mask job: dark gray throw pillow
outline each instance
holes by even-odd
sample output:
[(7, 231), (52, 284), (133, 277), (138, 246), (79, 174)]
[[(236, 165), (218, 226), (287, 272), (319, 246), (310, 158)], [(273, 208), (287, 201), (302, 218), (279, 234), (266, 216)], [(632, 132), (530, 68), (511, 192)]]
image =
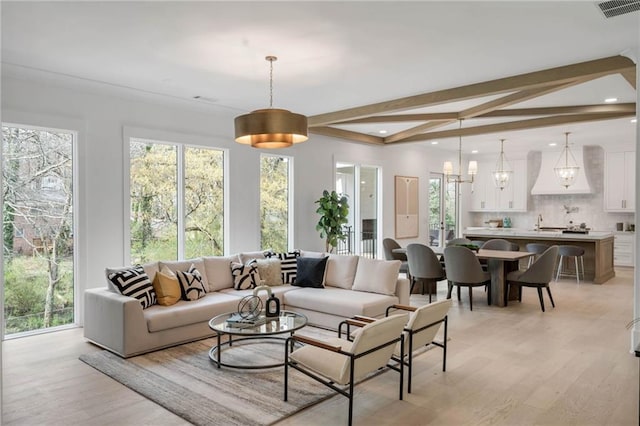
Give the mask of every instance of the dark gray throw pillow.
[(318, 288), (323, 288), (324, 277), (328, 256), (322, 258), (300, 257), (296, 258), (297, 264), (297, 275), (295, 280), (293, 283), (294, 286)]

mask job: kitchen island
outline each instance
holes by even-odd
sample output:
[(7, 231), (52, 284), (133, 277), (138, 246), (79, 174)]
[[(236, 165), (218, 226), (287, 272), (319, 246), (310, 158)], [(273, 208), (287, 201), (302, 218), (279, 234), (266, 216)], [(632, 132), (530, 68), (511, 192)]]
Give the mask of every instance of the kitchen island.
[[(517, 243), (522, 251), (526, 250), (525, 246), (529, 243), (539, 243), (551, 245), (572, 245), (584, 248), (584, 281), (591, 281), (596, 284), (601, 284), (615, 276), (613, 261), (614, 235), (610, 232), (591, 231), (587, 234), (564, 234), (560, 231), (531, 231), (514, 228), (468, 228), (463, 232), (463, 236), (471, 240), (484, 241), (495, 238), (501, 238)], [(575, 273), (573, 262), (566, 262), (571, 273)]]

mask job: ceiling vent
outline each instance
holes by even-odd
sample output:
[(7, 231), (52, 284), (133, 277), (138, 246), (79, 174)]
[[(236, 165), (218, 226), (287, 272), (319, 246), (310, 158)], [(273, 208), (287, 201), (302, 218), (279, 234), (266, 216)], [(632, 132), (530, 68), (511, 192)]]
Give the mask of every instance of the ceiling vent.
[(611, 0), (598, 3), (599, 7), (607, 19), (609, 18), (633, 12), (640, 10), (640, 0)]

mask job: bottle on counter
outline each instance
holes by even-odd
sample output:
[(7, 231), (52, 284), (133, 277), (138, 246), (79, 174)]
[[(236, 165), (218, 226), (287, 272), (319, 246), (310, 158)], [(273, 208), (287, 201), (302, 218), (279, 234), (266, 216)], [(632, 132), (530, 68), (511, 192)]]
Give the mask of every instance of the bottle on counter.
[(503, 228), (511, 228), (512, 226), (511, 218), (509, 217), (504, 217), (503, 222)]

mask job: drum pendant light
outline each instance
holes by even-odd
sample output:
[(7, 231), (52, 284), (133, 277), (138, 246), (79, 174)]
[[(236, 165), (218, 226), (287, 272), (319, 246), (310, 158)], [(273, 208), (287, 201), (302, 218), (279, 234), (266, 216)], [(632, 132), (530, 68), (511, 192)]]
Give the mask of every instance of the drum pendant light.
[(294, 113), (284, 109), (273, 108), (273, 63), (278, 58), (274, 56), (269, 56), (265, 58), (270, 64), (270, 104), (268, 109), (259, 109), (247, 114), (236, 117), (234, 122), (235, 126), (235, 141), (242, 144), (249, 144), (253, 147), (270, 149), (290, 147), (292, 144), (306, 141), (308, 137), (307, 117), (303, 115)]

